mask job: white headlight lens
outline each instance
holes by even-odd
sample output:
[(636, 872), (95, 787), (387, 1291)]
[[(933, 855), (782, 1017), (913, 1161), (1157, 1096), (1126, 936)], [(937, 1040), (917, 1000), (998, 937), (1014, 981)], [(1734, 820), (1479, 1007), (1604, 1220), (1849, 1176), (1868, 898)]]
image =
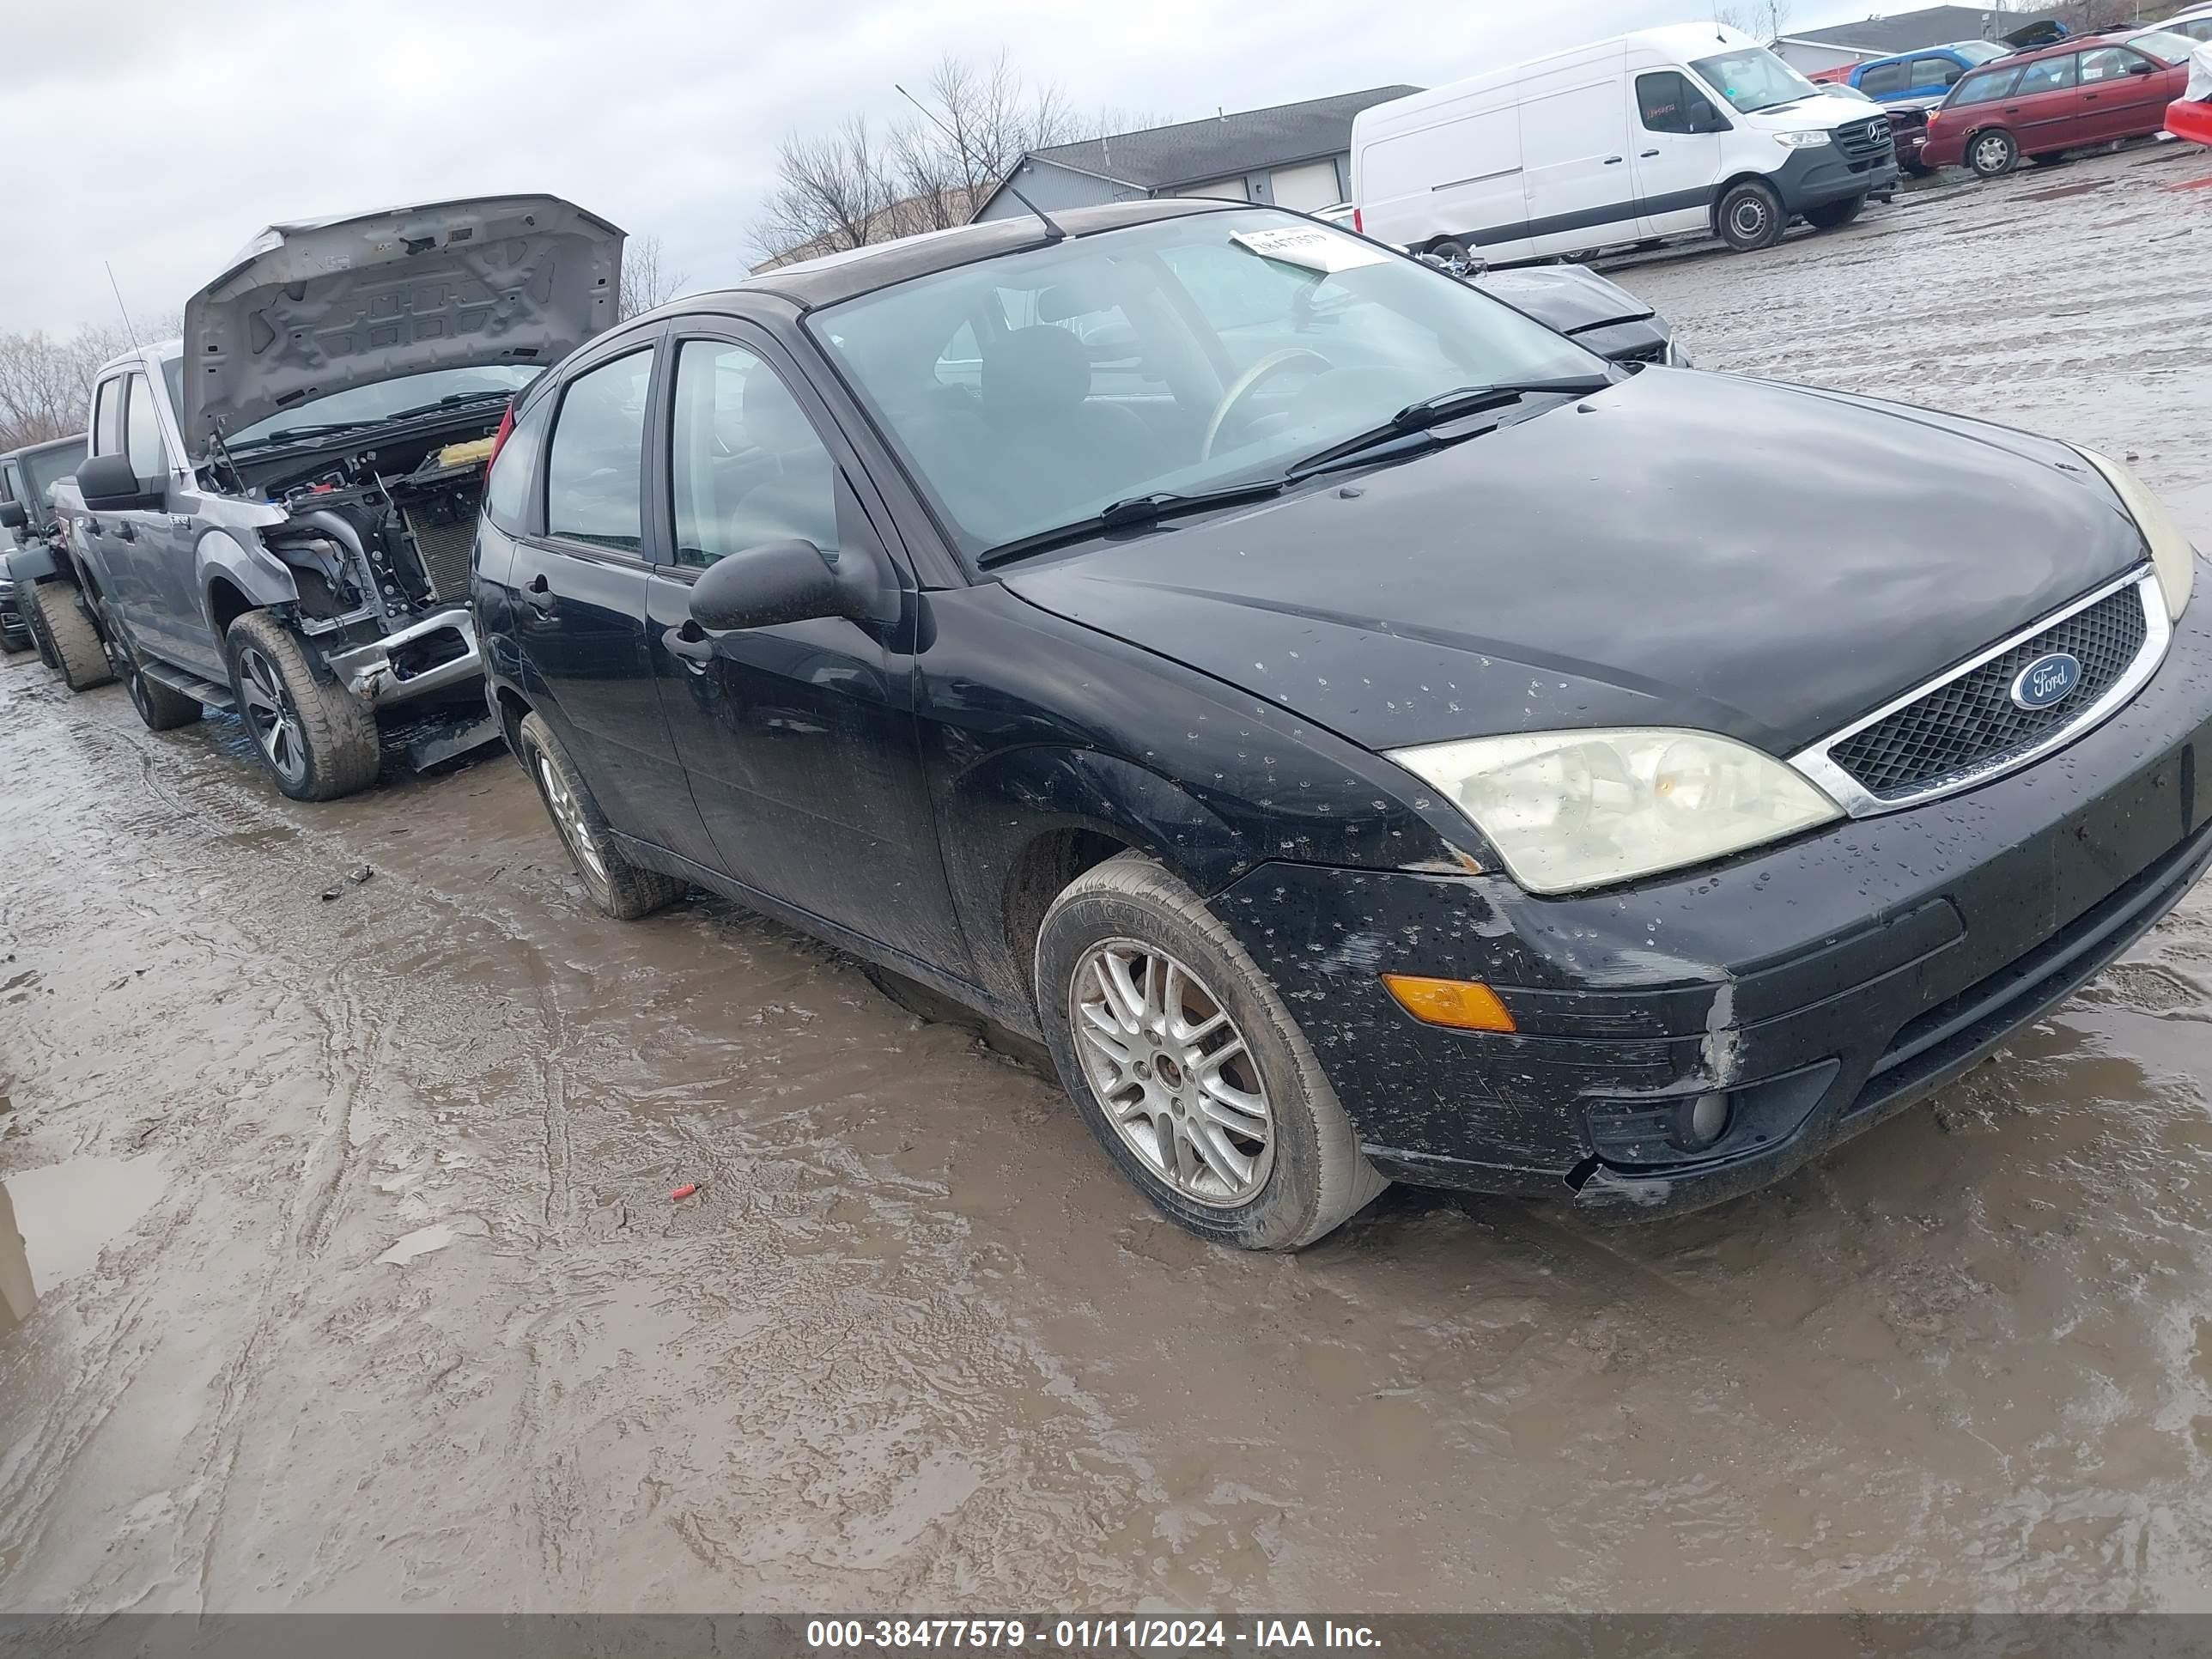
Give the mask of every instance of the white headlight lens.
[(2159, 500), (2130, 470), (2119, 462), (2090, 449), (2077, 447), (2077, 452), (2095, 467), (2114, 489), (2148, 544), (2157, 579), (2165, 597), (2170, 619), (2179, 619), (2191, 598), (2196, 554), (2188, 538)]
[(1521, 885), (1540, 894), (1583, 890), (1709, 861), (1838, 818), (1842, 812), (1825, 793), (1784, 763), (1731, 739), (1698, 732), (1659, 728), (1553, 732), (1437, 744), (1393, 751), (1389, 757), (1441, 791), (1484, 831)]
[(1788, 131), (1773, 134), (1777, 143), (1789, 149), (1804, 149), (1819, 147), (1831, 143), (1831, 135), (1825, 131)]

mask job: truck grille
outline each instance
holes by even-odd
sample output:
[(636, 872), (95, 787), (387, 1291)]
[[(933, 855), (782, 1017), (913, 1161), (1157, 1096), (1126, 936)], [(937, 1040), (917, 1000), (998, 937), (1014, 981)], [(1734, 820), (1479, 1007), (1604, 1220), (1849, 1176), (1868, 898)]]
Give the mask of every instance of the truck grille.
[(1891, 159), (1894, 151), (1891, 127), (1887, 115), (1878, 114), (1863, 120), (1856, 120), (1832, 131), (1832, 140), (1853, 171), (1865, 171)]
[[(2144, 582), (2132, 582), (2027, 638), (1828, 748), (1828, 758), (1875, 797), (1889, 801), (1962, 774), (1993, 769), (2068, 726), (2083, 722), (2101, 697), (2126, 675), (2151, 642), (2147, 602), (2159, 602)], [(2080, 661), (2082, 676), (2075, 690), (2052, 708), (2022, 709), (2009, 695), (2014, 679), (2030, 662), (2053, 652), (2069, 653)]]
[(404, 524), (414, 542), (434, 598), (443, 602), (465, 602), (470, 592), (471, 559), (477, 524), (471, 516), (438, 523), (412, 510), (404, 511)]

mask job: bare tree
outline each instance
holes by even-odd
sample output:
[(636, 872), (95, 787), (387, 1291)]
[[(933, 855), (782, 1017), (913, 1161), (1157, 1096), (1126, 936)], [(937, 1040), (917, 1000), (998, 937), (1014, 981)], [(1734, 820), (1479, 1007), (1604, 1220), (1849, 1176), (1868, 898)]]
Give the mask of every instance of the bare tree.
[(623, 250), (618, 301), (618, 319), (625, 319), (677, 298), (689, 280), (687, 272), (672, 269), (667, 264), (661, 240), (656, 234), (628, 239)]
[[(41, 332), (0, 334), (0, 451), (76, 434), (85, 429), (93, 381), (99, 367), (134, 343), (118, 324), (85, 325), (64, 338)], [(137, 331), (141, 341), (167, 337), (181, 331), (181, 317), (172, 314), (142, 322)]]
[(1713, 7), (1713, 21), (1771, 43), (1785, 33), (1793, 11), (1793, 0), (1735, 0), (1734, 3), (1719, 4)]
[(1110, 112), (1088, 119), (1078, 115), (1057, 85), (1029, 83), (1005, 52), (984, 64), (947, 53), (915, 96), (927, 112), (898, 123), (879, 137), (855, 117), (827, 138), (787, 137), (778, 158), (778, 184), (752, 233), (757, 248), (769, 261), (843, 249), (965, 222), (989, 191), (1031, 150), (1109, 131)]

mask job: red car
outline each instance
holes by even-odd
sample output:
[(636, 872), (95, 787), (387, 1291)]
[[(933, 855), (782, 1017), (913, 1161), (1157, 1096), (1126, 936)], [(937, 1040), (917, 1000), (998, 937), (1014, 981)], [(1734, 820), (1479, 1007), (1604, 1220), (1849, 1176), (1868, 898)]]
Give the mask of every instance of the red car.
[(2062, 44), (1996, 60), (1964, 77), (1929, 117), (1921, 160), (1930, 167), (1963, 164), (1984, 179), (2007, 173), (2023, 155), (2039, 162), (2070, 149), (2156, 133), (2164, 128), (2167, 106), (2181, 96), (2188, 79), (2187, 63), (2195, 41), (2153, 30), (2128, 34), (2069, 39)]

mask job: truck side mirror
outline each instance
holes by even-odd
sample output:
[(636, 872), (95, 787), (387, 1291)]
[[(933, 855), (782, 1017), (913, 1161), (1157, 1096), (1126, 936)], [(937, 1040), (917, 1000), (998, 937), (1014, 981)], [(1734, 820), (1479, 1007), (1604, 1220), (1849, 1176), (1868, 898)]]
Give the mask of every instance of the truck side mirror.
[(142, 481), (135, 474), (128, 457), (119, 453), (92, 457), (79, 466), (75, 478), (88, 510), (110, 512), (155, 509), (164, 505), (166, 497), (162, 481)]
[(1707, 100), (1698, 98), (1687, 107), (1691, 131), (1698, 133), (1714, 133), (1732, 131), (1731, 124)]
[(26, 507), (20, 501), (9, 501), (0, 503), (0, 527), (13, 531), (26, 528), (28, 522)]

